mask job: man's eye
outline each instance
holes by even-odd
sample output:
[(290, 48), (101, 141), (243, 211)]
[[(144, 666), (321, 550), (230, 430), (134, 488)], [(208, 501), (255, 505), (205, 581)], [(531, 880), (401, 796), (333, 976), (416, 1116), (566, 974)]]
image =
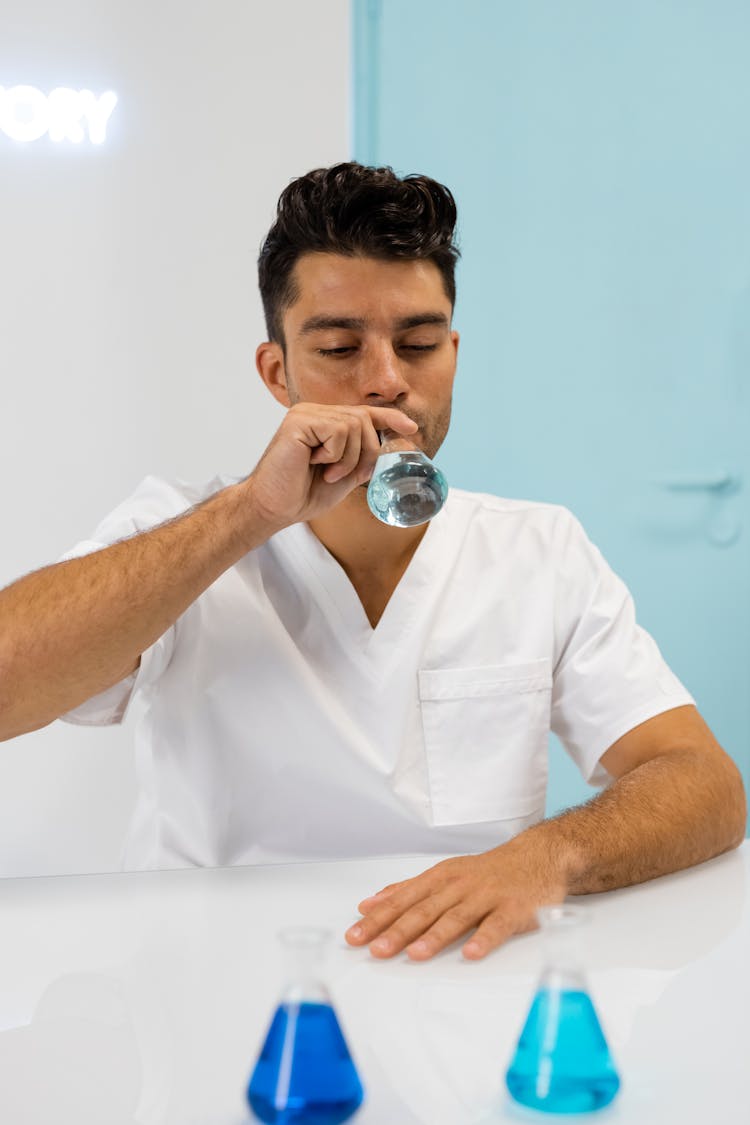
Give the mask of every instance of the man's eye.
[(329, 349), (323, 348), (318, 348), (317, 350), (319, 355), (326, 356), (338, 356), (347, 354), (354, 350), (354, 346), (344, 346), (346, 347), (330, 348)]
[(432, 343), (434, 344), (418, 345), (413, 344), (409, 345), (403, 345), (403, 349), (418, 352), (426, 352), (435, 350), (438, 344)]

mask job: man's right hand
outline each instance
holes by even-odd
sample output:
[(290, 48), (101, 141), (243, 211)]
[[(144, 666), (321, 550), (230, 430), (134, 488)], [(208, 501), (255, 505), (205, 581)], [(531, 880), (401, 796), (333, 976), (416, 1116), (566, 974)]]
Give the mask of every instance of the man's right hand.
[(387, 429), (405, 437), (413, 436), (418, 429), (417, 423), (396, 408), (386, 407), (322, 405), (303, 402), (291, 407), (256, 468), (244, 483), (251, 492), (256, 512), (273, 532), (293, 523), (310, 520), (335, 506), (356, 487), (370, 479), (379, 451), (378, 431)]

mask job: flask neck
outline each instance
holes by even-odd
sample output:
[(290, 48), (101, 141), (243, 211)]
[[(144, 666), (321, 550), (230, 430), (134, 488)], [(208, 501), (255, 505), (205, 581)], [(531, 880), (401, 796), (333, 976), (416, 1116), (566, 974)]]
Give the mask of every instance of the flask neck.
[(556, 965), (546, 965), (542, 972), (539, 981), (538, 990), (574, 992), (587, 992), (588, 988), (585, 974), (582, 969)]
[(305, 1001), (321, 1003), (330, 1003), (330, 998), (324, 979), (324, 964), (331, 938), (331, 931), (309, 927), (296, 927), (283, 930), (278, 934), (283, 956), (283, 983), (282, 1000), (287, 1003), (301, 1003)]
[(391, 430), (381, 430), (377, 432), (380, 440), (380, 446), (379, 455), (394, 453), (421, 452), (416, 445), (412, 438), (400, 435)]
[(538, 912), (542, 938), (544, 959), (540, 987), (570, 990), (586, 990), (586, 983), (581, 933), (587, 919), (583, 907), (560, 905), (541, 908)]

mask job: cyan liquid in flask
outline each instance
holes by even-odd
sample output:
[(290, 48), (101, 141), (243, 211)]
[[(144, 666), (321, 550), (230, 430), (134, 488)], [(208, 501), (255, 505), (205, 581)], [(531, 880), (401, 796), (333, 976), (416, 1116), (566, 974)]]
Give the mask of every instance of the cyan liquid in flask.
[(429, 521), (440, 511), (448, 495), (448, 484), (444, 475), (421, 450), (397, 448), (405, 439), (401, 438), (387, 439), (388, 430), (381, 435), (381, 449), (367, 490), (367, 499), (370, 510), (381, 521), (392, 526), (407, 527), (415, 526)]
[(281, 1125), (338, 1125), (352, 1117), (362, 1103), (363, 1089), (326, 988), (320, 977), (322, 961), (331, 938), (330, 931), (314, 928), (296, 927), (283, 930), (278, 935), (287, 961), (286, 984), (249, 1083), (247, 1097), (251, 1108), (259, 1121)]
[(618, 1092), (620, 1081), (586, 983), (579, 947), (579, 930), (585, 919), (584, 908), (563, 905), (540, 908), (538, 915), (546, 948), (546, 962), (511, 1064), (506, 1075), (506, 1085), (516, 1101), (535, 1110), (566, 1114), (597, 1110), (609, 1104)]

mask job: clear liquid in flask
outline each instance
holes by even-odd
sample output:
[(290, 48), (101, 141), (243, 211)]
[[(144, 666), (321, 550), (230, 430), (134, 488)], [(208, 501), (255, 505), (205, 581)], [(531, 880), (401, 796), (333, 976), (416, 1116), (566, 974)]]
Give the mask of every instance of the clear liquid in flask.
[(367, 492), (368, 506), (375, 517), (391, 526), (408, 527), (415, 526), (429, 521), (440, 511), (448, 495), (448, 484), (442, 472), (419, 450), (397, 450), (380, 453)]

